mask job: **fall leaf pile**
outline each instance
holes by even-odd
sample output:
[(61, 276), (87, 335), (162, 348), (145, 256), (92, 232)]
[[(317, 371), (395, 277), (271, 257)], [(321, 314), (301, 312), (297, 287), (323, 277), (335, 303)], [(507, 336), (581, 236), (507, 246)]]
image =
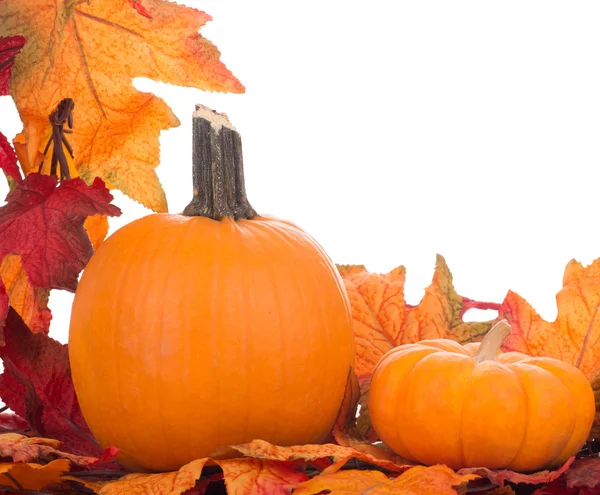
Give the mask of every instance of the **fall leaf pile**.
[[(562, 288), (557, 296), (558, 318), (548, 323), (519, 295), (510, 291), (502, 303), (477, 302), (456, 293), (446, 261), (438, 255), (432, 282), (419, 304), (413, 307), (404, 300), (405, 267), (399, 267), (386, 274), (375, 274), (358, 265), (337, 266), (350, 307), (356, 354), (335, 423), (326, 443), (286, 446), (273, 444), (259, 438), (241, 444), (224, 446), (173, 471), (157, 472), (127, 468), (119, 462), (119, 445), (101, 446), (86, 423), (74, 389), (67, 347), (48, 336), (52, 315), (48, 305), (50, 290), (76, 291), (79, 276), (108, 233), (108, 217), (121, 215), (109, 190), (116, 188), (155, 212), (167, 212), (166, 197), (154, 171), (159, 162), (158, 134), (180, 122), (161, 98), (134, 90), (131, 79), (141, 76), (168, 83), (221, 92), (244, 92), (243, 86), (219, 60), (219, 50), (197, 32), (211, 18), (203, 12), (163, 0), (0, 0), (0, 95), (12, 96), (25, 127), (11, 142), (0, 132), (0, 164), (11, 189), (0, 209), (0, 353), (4, 370), (0, 377), (0, 398), (5, 405), (0, 414), (0, 493), (47, 494), (258, 495), (393, 494), (585, 495), (600, 494), (600, 444), (593, 439), (600, 433), (600, 418), (597, 414), (588, 441), (580, 452), (548, 470), (524, 473), (482, 465), (455, 469), (441, 463), (426, 466), (400, 456), (380, 441), (369, 416), (370, 381), (381, 358), (397, 346), (445, 338), (463, 347), (482, 340), (497, 321), (506, 320), (513, 329), (502, 345), (502, 351), (556, 359), (580, 369), (600, 398), (600, 318), (600, 258), (587, 267), (573, 260), (566, 267)], [(464, 322), (463, 315), (472, 308), (497, 310), (497, 320), (487, 322)]]

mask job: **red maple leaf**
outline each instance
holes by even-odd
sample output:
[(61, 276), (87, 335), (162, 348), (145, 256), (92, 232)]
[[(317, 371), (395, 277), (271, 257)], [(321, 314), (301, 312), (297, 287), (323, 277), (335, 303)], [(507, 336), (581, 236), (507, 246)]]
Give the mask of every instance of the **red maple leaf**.
[(25, 45), (25, 38), (21, 36), (12, 36), (10, 37), (0, 37), (0, 96), (6, 95), (10, 94), (10, 81), (12, 68), (14, 64), (14, 58), (20, 50)]
[(0, 135), (0, 169), (7, 175), (13, 178), (17, 183), (21, 183), (23, 181), (20, 170), (18, 166), (16, 153), (7, 139), (1, 132)]
[(4, 322), (8, 314), (9, 306), (9, 299), (4, 286), (2, 279), (0, 277), (0, 333), (4, 326)]
[(55, 438), (61, 441), (61, 450), (79, 455), (102, 457), (103, 451), (93, 439), (92, 435), (86, 424), (77, 401), (71, 377), (67, 346), (56, 341), (44, 334), (33, 334), (15, 310), (10, 307), (4, 330), (5, 346), (0, 348), (0, 356), (4, 362), (4, 371), (0, 378), (0, 399), (18, 415), (26, 419), (36, 436)]
[(83, 223), (87, 217), (96, 214), (116, 216), (121, 214), (120, 210), (110, 202), (113, 198), (101, 179), (96, 178), (90, 187), (80, 178), (63, 181), (57, 186), (57, 177), (34, 173), (27, 176), (23, 182), (7, 195), (7, 204), (0, 208), (0, 261), (8, 254), (18, 254), (32, 286), (39, 288), (55, 288), (75, 291), (78, 275), (84, 267), (93, 253), (93, 248), (87, 235)]

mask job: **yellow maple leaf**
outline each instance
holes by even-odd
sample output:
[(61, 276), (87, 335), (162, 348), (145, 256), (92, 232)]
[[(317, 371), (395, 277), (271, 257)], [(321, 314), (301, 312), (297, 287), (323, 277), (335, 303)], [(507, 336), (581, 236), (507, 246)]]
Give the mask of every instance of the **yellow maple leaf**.
[(89, 183), (97, 177), (155, 211), (167, 211), (165, 195), (154, 170), (159, 161), (159, 131), (179, 125), (179, 121), (164, 101), (150, 94), (137, 91), (132, 84), (133, 77), (145, 77), (162, 82), (214, 91), (243, 92), (244, 88), (219, 59), (220, 54), (215, 46), (198, 34), (198, 29), (211, 19), (208, 15), (195, 9), (162, 0), (146, 0), (143, 7), (151, 14), (151, 18), (140, 14), (130, 3), (122, 0), (100, 0), (89, 2), (74, 0), (4, 0), (0, 5), (0, 36), (23, 35), (26, 39), (25, 46), (14, 62), (11, 84), (11, 92), (24, 125), (24, 134), (29, 162), (35, 164), (50, 128), (48, 117), (65, 97), (75, 101), (73, 134), (69, 135), (75, 158), (74, 164), (80, 176)]

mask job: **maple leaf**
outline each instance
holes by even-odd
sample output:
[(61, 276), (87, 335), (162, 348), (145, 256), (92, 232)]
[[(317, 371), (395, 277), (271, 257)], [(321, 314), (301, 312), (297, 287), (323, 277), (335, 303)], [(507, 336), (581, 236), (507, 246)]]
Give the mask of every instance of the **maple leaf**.
[(475, 474), (483, 478), (489, 479), (492, 483), (503, 486), (506, 481), (517, 484), (522, 483), (532, 485), (536, 485), (544, 483), (549, 483), (560, 478), (570, 467), (573, 464), (574, 456), (556, 470), (545, 470), (534, 473), (524, 474), (504, 469), (492, 470), (484, 467), (474, 468), (465, 468), (458, 471), (458, 474)]
[(9, 299), (4, 285), (0, 277), (0, 334), (4, 327), (4, 323), (8, 314), (9, 306)]
[(7, 196), (7, 204), (0, 208), (0, 259), (9, 254), (18, 254), (32, 286), (39, 288), (56, 288), (74, 291), (77, 283), (77, 277), (93, 253), (93, 248), (83, 226), (86, 217), (100, 213), (116, 216), (120, 215), (120, 210), (110, 203), (112, 196), (99, 178), (89, 187), (80, 179), (64, 181), (56, 188), (57, 178), (38, 174), (29, 174), (23, 182)]
[(396, 494), (401, 495), (456, 495), (455, 487), (477, 478), (477, 474), (459, 475), (446, 466), (438, 465), (430, 467), (418, 466), (413, 467), (397, 478), (392, 480), (382, 473), (377, 471), (366, 471), (352, 470), (342, 471), (332, 474), (321, 475), (299, 485), (294, 492), (294, 495), (319, 495), (325, 493), (344, 493), (344, 495), (361, 495), (367, 493), (371, 495)]
[(0, 169), (9, 177), (18, 183), (22, 182), (22, 177), (17, 162), (17, 157), (12, 147), (4, 135), (0, 132)]
[(589, 458), (585, 459), (580, 459), (575, 461), (570, 469), (566, 473), (565, 477), (567, 482), (567, 487), (569, 488), (590, 487), (588, 488), (600, 487), (600, 459), (596, 458)]
[[(480, 338), (491, 328), (491, 322), (462, 322), (466, 300), (470, 307), (479, 307), (479, 304), (461, 297), (456, 292), (452, 284), (452, 276), (443, 257), (438, 255), (432, 284), (427, 288), (424, 297), (417, 306), (409, 306), (404, 300), (405, 268), (401, 266), (386, 274), (369, 273), (364, 267), (355, 265), (338, 267), (346, 286), (352, 309), (356, 347), (355, 371), (362, 387), (368, 381), (378, 361), (387, 351), (401, 344), (413, 343), (423, 339), (449, 338), (464, 343)], [(486, 307), (498, 307), (490, 303), (485, 303)]]
[(26, 326), (18, 314), (11, 307), (4, 327), (5, 345), (0, 348), (0, 355), (4, 362), (4, 372), (0, 377), (0, 398), (13, 411), (26, 419), (36, 436), (48, 436), (61, 441), (63, 450), (75, 454), (100, 457), (103, 453), (94, 440), (84, 420), (75, 395), (70, 372), (67, 347), (44, 334), (33, 334)]
[(149, 19), (153, 19), (151, 14), (142, 4), (142, 0), (128, 0), (129, 2), (136, 11), (141, 15)]
[(29, 429), (29, 425), (24, 419), (17, 415), (12, 413), (5, 413), (0, 413), (0, 433), (7, 433), (24, 432)]
[(567, 264), (563, 279), (563, 287), (557, 294), (558, 315), (555, 321), (547, 322), (521, 297), (512, 291), (508, 293), (499, 311), (499, 318), (507, 319), (513, 330), (504, 342), (503, 351), (518, 351), (533, 356), (543, 356), (556, 358), (577, 366), (590, 380), (600, 368), (600, 315), (598, 309), (600, 305), (600, 259), (596, 259), (591, 265), (585, 267), (574, 259)]
[(25, 43), (25, 37), (18, 35), (14, 36), (6, 37), (0, 37), (0, 96), (6, 95), (10, 95), (10, 85), (11, 73), (14, 63), (14, 59), (24, 45)]
[[(12, 94), (23, 123), (29, 157), (32, 164), (45, 144), (42, 137), (49, 127), (48, 117), (65, 97), (75, 101), (73, 133), (69, 139), (73, 147), (76, 168), (87, 183), (100, 176), (111, 187), (115, 187), (155, 211), (167, 211), (165, 195), (154, 170), (159, 161), (159, 131), (179, 125), (178, 119), (163, 101), (151, 94), (139, 92), (132, 85), (132, 78), (143, 77), (167, 83), (221, 92), (243, 92), (244, 88), (219, 59), (220, 54), (215, 46), (198, 34), (198, 29), (211, 19), (209, 15), (192, 8), (161, 0), (144, 0), (144, 7), (137, 1), (132, 4), (124, 0), (105, 0), (101, 2), (76, 2), (72, 0), (4, 0), (0, 5), (0, 35), (23, 34), (29, 41), (15, 61), (11, 84)], [(144, 12), (151, 13), (152, 20), (145, 16)]]
[(54, 483), (60, 483), (62, 474), (70, 469), (70, 464), (68, 460), (62, 459), (58, 459), (44, 465), (33, 463), (0, 463), (0, 490), (8, 488), (19, 490), (41, 490)]
[(15, 433), (4, 433), (0, 435), (0, 458), (5, 459), (11, 459), (15, 463), (36, 461), (41, 462), (46, 462), (58, 459), (64, 459), (78, 466), (89, 466), (98, 462), (98, 458), (87, 456), (81, 456), (61, 451), (60, 448), (61, 442), (55, 439), (38, 437), (30, 437)]

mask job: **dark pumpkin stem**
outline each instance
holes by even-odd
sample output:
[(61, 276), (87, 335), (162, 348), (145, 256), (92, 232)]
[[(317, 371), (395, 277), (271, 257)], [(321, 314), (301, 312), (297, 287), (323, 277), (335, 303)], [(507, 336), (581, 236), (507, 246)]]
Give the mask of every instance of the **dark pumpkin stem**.
[[(74, 106), (74, 101), (69, 98), (65, 98), (59, 104), (54, 112), (50, 114), (49, 118), (52, 128), (52, 133), (47, 143), (44, 152), (44, 156), (48, 151), (52, 143), (53, 147), (51, 160), (50, 175), (56, 175), (60, 172), (59, 177), (60, 181), (70, 179), (70, 173), (67, 158), (64, 149), (65, 147), (72, 159), (74, 157), (73, 150), (65, 135), (73, 132), (64, 128), (65, 123), (71, 130), (73, 125), (73, 118), (72, 113)], [(38, 172), (40, 172), (45, 163), (41, 162)]]
[(479, 348), (474, 357), (478, 363), (488, 360), (495, 360), (505, 338), (511, 333), (512, 329), (507, 320), (501, 320), (491, 328), (482, 341)]
[(258, 216), (246, 197), (244, 176), (241, 137), (231, 124), (225, 114), (221, 114), (201, 105), (197, 105), (193, 117), (193, 176), (194, 198), (182, 213), (187, 216), (200, 216), (218, 220), (225, 218), (242, 219), (251, 219)]

